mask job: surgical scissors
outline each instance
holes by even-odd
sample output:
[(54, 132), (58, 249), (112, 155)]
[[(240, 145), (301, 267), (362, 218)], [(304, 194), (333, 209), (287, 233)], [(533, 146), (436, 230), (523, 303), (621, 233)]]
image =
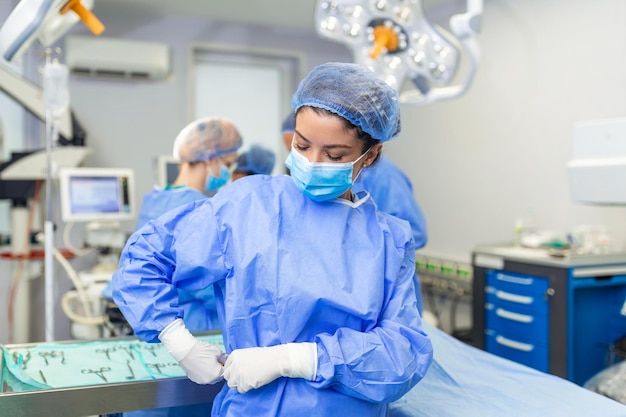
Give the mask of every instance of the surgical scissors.
[(22, 369), (26, 369), (28, 361), (30, 360), (31, 356), (31, 354), (29, 350), (25, 350), (24, 352), (13, 351), (12, 356), (13, 354), (13, 359), (16, 365), (19, 365)]
[(107, 359), (111, 360), (110, 355), (111, 352), (115, 352), (117, 350), (116, 347), (112, 347), (110, 348), (100, 348), (96, 349), (96, 352), (101, 353), (106, 353)]
[(88, 369), (83, 369), (82, 372), (84, 374), (95, 374), (100, 377), (103, 381), (108, 382), (107, 378), (102, 374), (111, 370), (111, 368), (109, 367), (102, 367), (98, 370)]
[(152, 368), (156, 369), (159, 374), (162, 374), (161, 368), (163, 368), (167, 366), (166, 364), (158, 363), (149, 363), (146, 365), (150, 368)]
[(135, 359), (134, 355), (132, 351), (133, 347), (132, 345), (127, 345), (125, 346), (119, 346), (119, 349), (124, 351), (127, 352), (131, 359)]
[(160, 363), (149, 363), (148, 362), (147, 367), (156, 369), (159, 374), (162, 374), (161, 368), (164, 368), (170, 366), (177, 366), (180, 364), (176, 363), (170, 363), (166, 364)]
[(53, 358), (60, 357), (61, 359), (61, 364), (65, 364), (65, 359), (64, 352), (60, 351), (43, 351), (45, 352), (41, 352), (37, 353), (44, 359), (46, 365), (49, 365), (48, 357)]

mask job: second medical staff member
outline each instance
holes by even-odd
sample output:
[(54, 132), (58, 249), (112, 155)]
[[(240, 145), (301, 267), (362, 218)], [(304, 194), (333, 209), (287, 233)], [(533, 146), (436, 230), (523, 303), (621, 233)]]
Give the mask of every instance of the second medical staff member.
[(155, 219), (167, 211), (184, 204), (213, 195), (231, 179), (230, 167), (237, 161), (237, 152), (243, 143), (241, 135), (236, 127), (230, 120), (220, 117), (205, 117), (189, 123), (176, 137), (173, 147), (173, 157), (180, 161), (179, 172), (174, 182), (162, 189), (156, 188), (144, 196), (136, 228), (138, 229), (150, 220)]
[[(286, 163), (292, 176), (252, 176), (243, 181), (235, 181), (212, 198), (171, 211), (134, 233), (129, 239), (114, 277), (114, 298), (140, 338), (152, 343), (160, 340), (193, 381), (204, 384), (228, 380), (214, 401), (212, 416), (300, 416), (385, 417), (388, 403), (402, 397), (424, 376), (432, 360), (432, 344), (422, 328), (415, 288), (414, 242), (408, 222), (378, 211), (367, 193), (352, 194), (350, 185), (362, 167), (376, 162), (384, 142), (399, 134), (400, 123), (397, 93), (365, 67), (346, 63), (328, 63), (314, 68), (300, 84), (291, 101), (297, 112), (296, 134)], [(228, 357), (211, 344), (196, 339), (184, 325), (175, 287), (199, 291), (214, 285)]]
[[(205, 199), (227, 183), (230, 178), (230, 167), (237, 161), (237, 152), (243, 144), (241, 135), (232, 121), (222, 117), (204, 117), (190, 123), (181, 130), (173, 143), (173, 156), (180, 161), (179, 173), (174, 182), (163, 188), (156, 187), (144, 195), (136, 227), (136, 231), (149, 221), (157, 218), (168, 211), (194, 201)], [(208, 288), (204, 291), (187, 291), (180, 288), (179, 303), (184, 311), (185, 323), (191, 331), (203, 331), (220, 329), (221, 325), (217, 313), (212, 288)], [(103, 292), (103, 296), (108, 299), (112, 299), (112, 281)]]
[(275, 155), (272, 151), (257, 144), (254, 144), (250, 146), (249, 150), (239, 155), (237, 159), (237, 164), (232, 174), (232, 181), (251, 175), (271, 175), (275, 164)]

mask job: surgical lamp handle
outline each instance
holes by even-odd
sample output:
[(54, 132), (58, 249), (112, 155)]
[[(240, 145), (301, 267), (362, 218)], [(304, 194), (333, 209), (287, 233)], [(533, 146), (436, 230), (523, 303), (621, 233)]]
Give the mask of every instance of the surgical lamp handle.
[(403, 92), (400, 94), (399, 101), (404, 104), (414, 104), (421, 105), (428, 104), (445, 99), (451, 99), (459, 96), (463, 94), (469, 89), (471, 82), (476, 74), (479, 57), (479, 47), (473, 38), (460, 39), (460, 41), (464, 49), (469, 56), (470, 64), (466, 74), (465, 81), (461, 84), (447, 87), (433, 88), (429, 90), (427, 94), (423, 94), (414, 90)]
[(105, 27), (99, 19), (86, 7), (82, 4), (80, 0), (70, 0), (62, 9), (60, 12), (62, 15), (66, 13), (71, 10), (78, 16), (94, 35), (100, 35), (104, 31)]
[(471, 63), (466, 74), (465, 81), (461, 84), (453, 86), (430, 89), (425, 95), (416, 91), (408, 91), (400, 94), (400, 102), (407, 104), (429, 104), (441, 100), (455, 98), (465, 93), (468, 89), (476, 73), (480, 52), (479, 48), (473, 37), (480, 31), (480, 26), (482, 14), (482, 0), (467, 0), (467, 13), (453, 15), (450, 19), (450, 28), (461, 44), (462, 48), (467, 54)]
[(467, 11), (462, 14), (453, 15), (450, 19), (450, 27), (454, 35), (461, 39), (474, 35), (480, 32), (481, 27), (482, 9), (482, 0), (468, 0), (467, 5)]

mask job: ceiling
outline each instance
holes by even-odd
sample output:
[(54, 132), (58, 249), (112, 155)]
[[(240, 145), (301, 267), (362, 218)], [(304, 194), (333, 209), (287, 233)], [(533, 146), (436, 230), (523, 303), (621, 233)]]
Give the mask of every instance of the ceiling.
[[(161, 15), (181, 15), (223, 21), (264, 26), (295, 28), (314, 31), (314, 16), (317, 0), (166, 0), (96, 0), (94, 4), (94, 12), (102, 11), (121, 13), (128, 12)], [(463, 2), (456, 0), (422, 0), (421, 4), (425, 11), (436, 5), (446, 3)]]
[(115, 12), (149, 13), (159, 15), (175, 15), (190, 16), (215, 20), (267, 26), (279, 26), (309, 30), (314, 30), (314, 13), (316, 0), (225, 0), (221, 1), (211, 0), (99, 0), (94, 2), (94, 11), (97, 15), (98, 10)]

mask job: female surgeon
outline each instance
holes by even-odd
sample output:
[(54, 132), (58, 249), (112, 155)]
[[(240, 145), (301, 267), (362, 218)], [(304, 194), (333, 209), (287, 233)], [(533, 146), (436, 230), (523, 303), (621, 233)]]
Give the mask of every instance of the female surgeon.
[[(195, 202), (169, 212), (137, 231), (129, 238), (114, 277), (114, 298), (139, 337), (149, 342), (161, 341), (193, 382), (204, 384), (227, 380), (213, 403), (212, 416), (385, 416), (388, 403), (405, 395), (425, 374), (432, 360), (432, 345), (421, 324), (415, 289), (414, 242), (408, 222), (378, 211), (366, 192), (353, 194), (350, 186), (364, 165), (374, 164), (381, 151), (382, 143), (399, 134), (400, 123), (397, 93), (365, 67), (347, 63), (328, 63), (315, 67), (301, 82), (291, 101), (297, 115), (293, 146), (286, 162), (292, 176), (253, 175), (234, 182), (211, 199)], [(198, 291), (214, 286), (227, 356), (213, 345), (196, 339), (185, 326), (175, 287)]]

